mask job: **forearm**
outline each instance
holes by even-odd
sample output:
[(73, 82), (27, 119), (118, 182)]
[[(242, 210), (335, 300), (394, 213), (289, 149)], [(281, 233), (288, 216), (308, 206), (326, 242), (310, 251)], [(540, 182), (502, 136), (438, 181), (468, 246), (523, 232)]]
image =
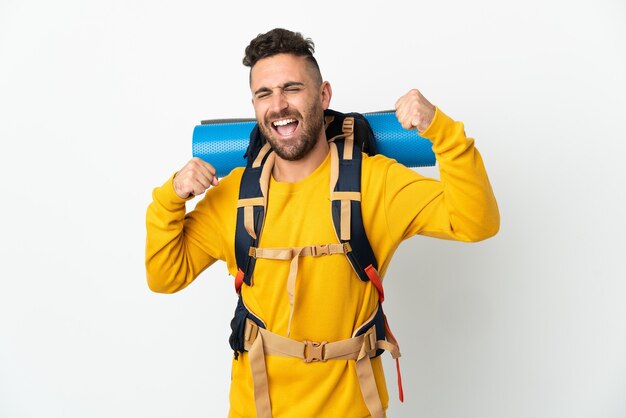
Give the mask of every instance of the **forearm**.
[(152, 291), (163, 293), (172, 293), (182, 289), (194, 280), (197, 275), (215, 260), (196, 245), (186, 232), (185, 227), (185, 199), (182, 199), (175, 194), (171, 179), (162, 186), (153, 190), (153, 200), (147, 209), (146, 222), (146, 257), (145, 261), (148, 285)]

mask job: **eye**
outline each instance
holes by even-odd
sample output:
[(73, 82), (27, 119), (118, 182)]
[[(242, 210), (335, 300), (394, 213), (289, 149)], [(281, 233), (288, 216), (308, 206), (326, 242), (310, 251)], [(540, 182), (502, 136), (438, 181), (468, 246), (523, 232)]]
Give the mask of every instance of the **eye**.
[(302, 90), (302, 86), (301, 86), (293, 85), (295, 86), (291, 86), (285, 87), (284, 91), (287, 92), (297, 92), (301, 90)]
[(256, 94), (256, 96), (255, 96), (257, 100), (263, 99), (269, 97), (270, 93), (269, 91), (264, 91)]

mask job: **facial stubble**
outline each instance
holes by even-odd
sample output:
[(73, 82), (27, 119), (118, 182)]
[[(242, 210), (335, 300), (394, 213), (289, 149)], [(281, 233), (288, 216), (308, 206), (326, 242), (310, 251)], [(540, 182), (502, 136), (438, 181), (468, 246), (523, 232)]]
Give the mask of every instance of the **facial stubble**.
[[(297, 111), (292, 112), (288, 111), (277, 114), (268, 115), (265, 120), (260, 126), (262, 133), (271, 146), (274, 151), (280, 158), (290, 161), (296, 161), (305, 157), (315, 146), (317, 142), (324, 125), (323, 116), (323, 110), (317, 103), (313, 103), (308, 110), (306, 119)], [(290, 139), (286, 144), (286, 140), (277, 136), (279, 135), (271, 126), (271, 120), (281, 119), (282, 118), (293, 118), (299, 120), (302, 125), (297, 128), (301, 129), (300, 136)]]

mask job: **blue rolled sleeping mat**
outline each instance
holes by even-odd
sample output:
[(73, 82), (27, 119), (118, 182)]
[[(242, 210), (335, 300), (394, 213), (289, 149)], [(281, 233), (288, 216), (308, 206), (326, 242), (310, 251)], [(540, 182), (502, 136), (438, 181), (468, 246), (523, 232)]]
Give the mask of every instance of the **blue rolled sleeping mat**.
[[(250, 134), (256, 124), (256, 119), (221, 119), (203, 121), (193, 129), (192, 152), (194, 157), (198, 157), (211, 164), (216, 168), (218, 177), (223, 177), (236, 167), (245, 167), (246, 163), (244, 156), (250, 140)], [(373, 131), (379, 153), (391, 158), (408, 167), (415, 167), (434, 166), (436, 161), (432, 148), (432, 143), (418, 134), (416, 130), (404, 130), (392, 110), (379, 112), (363, 113)]]

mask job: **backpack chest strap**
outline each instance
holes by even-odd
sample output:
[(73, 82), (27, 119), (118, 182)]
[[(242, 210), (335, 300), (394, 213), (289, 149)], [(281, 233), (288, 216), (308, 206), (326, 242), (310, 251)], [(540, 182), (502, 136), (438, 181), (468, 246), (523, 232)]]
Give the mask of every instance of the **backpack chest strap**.
[(278, 260), (291, 260), (287, 284), (287, 292), (290, 306), (290, 310), (287, 331), (287, 336), (290, 336), (290, 329), (295, 303), (295, 290), (299, 261), (299, 257), (306, 256), (320, 256), (338, 254), (345, 254), (351, 252), (350, 244), (347, 243), (343, 244), (326, 244), (302, 247), (282, 248), (260, 248), (250, 247), (249, 254), (252, 258), (256, 259), (260, 258)]
[(257, 259), (261, 258), (279, 260), (292, 260), (298, 253), (298, 256), (319, 256), (337, 254), (344, 254), (350, 252), (351, 249), (348, 243), (342, 244), (326, 244), (301, 247), (277, 248), (259, 248), (251, 247), (249, 251), (249, 255)]

